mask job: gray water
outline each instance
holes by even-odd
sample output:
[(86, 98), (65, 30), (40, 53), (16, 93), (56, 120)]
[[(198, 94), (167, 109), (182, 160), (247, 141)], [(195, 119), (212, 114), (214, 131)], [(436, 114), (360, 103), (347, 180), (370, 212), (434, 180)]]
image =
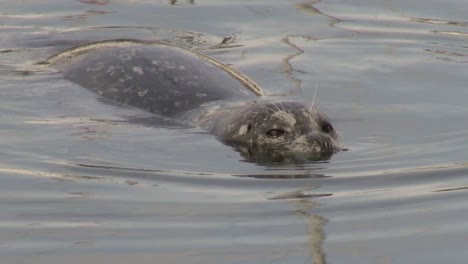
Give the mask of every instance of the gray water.
[[(365, 0), (290, 1), (272, 0), (241, 1), (57, 0), (0, 0), (0, 263), (204, 263), (223, 263), (468, 263), (468, 149), (468, 22), (466, 0), (369, 1)], [(270, 96), (312, 99), (318, 83), (317, 104), (331, 119), (342, 135), (342, 142), (350, 151), (338, 153), (328, 161), (299, 164), (264, 164), (250, 161), (202, 130), (194, 128), (180, 128), (151, 121), (155, 118), (141, 110), (103, 101), (94, 94), (61, 78), (60, 74), (37, 63), (53, 53), (75, 45), (97, 40), (117, 38), (158, 39), (201, 51), (242, 71), (260, 83)]]

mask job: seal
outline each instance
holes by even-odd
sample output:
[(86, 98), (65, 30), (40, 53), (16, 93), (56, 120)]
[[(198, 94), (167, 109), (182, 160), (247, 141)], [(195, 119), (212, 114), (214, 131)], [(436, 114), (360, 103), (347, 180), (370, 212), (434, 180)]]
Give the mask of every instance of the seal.
[(61, 71), (65, 78), (111, 100), (140, 108), (160, 116), (172, 118), (206, 129), (218, 137), (222, 142), (235, 148), (249, 161), (267, 161), (280, 162), (300, 159), (315, 160), (329, 159), (331, 155), (343, 149), (338, 141), (338, 136), (329, 119), (315, 107), (298, 101), (288, 100), (269, 100), (259, 85), (246, 75), (212, 58), (195, 51), (155, 41), (150, 41), (127, 39), (119, 39), (96, 42), (74, 47), (51, 56), (44, 63), (49, 64)]

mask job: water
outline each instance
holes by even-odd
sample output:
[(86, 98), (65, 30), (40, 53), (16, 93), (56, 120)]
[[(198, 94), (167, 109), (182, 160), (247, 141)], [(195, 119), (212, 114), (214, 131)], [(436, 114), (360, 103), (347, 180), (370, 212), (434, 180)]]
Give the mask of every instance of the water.
[[(322, 1), (144, 1), (99, 0), (63, 1), (2, 0), (0, 4), (0, 263), (360, 263), (466, 263), (468, 202), (464, 199), (468, 188), (468, 112), (466, 84), (468, 80), (468, 33), (464, 1)], [(105, 102), (89, 91), (62, 79), (59, 73), (35, 63), (62, 49), (89, 41), (115, 38), (161, 39), (180, 45), (198, 49), (246, 73), (262, 85), (269, 95), (313, 98), (315, 84), (320, 83), (317, 102), (321, 110), (327, 113), (343, 135), (343, 144), (351, 150), (337, 154), (328, 162), (276, 166), (247, 162), (240, 154), (199, 129), (178, 127), (152, 122), (152, 116), (138, 109)], [(215, 48), (226, 37), (231, 37), (226, 46)]]

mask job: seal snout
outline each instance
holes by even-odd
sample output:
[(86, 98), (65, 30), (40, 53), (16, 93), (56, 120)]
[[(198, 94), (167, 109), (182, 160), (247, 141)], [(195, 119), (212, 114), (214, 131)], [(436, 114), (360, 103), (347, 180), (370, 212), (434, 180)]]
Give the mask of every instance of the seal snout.
[(305, 153), (315, 153), (332, 154), (337, 152), (341, 150), (339, 144), (335, 139), (328, 135), (320, 132), (315, 131), (299, 137), (291, 142), (291, 143), (285, 147), (291, 151)]

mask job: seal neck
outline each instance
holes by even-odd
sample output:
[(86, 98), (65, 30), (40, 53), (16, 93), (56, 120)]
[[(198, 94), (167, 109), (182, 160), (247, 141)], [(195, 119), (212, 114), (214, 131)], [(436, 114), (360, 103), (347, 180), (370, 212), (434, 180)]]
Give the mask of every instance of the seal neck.
[(221, 102), (210, 102), (203, 105), (194, 111), (195, 112), (189, 111), (192, 113), (187, 113), (187, 120), (191, 121), (195, 125), (207, 130), (216, 135), (221, 136), (217, 132), (217, 128), (226, 126), (234, 121), (231, 119), (238, 115), (238, 112), (245, 110), (246, 105), (250, 104), (254, 104), (256, 102), (234, 101), (227, 101)]

